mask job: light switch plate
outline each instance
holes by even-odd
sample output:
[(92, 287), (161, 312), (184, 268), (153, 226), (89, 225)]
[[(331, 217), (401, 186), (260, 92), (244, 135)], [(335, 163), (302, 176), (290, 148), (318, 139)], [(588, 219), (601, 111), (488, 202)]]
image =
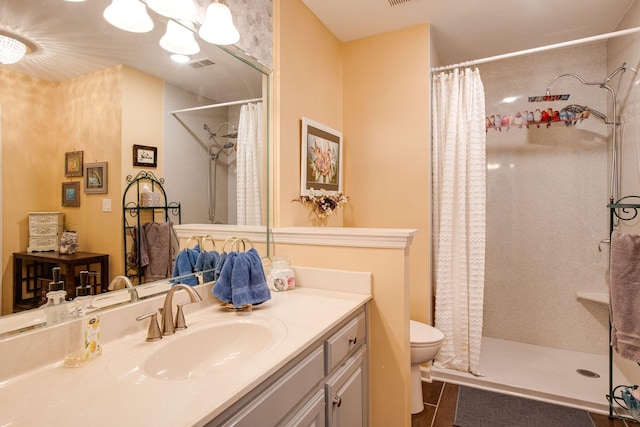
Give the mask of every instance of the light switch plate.
[(111, 212), (111, 199), (102, 199), (102, 208), (103, 212)]

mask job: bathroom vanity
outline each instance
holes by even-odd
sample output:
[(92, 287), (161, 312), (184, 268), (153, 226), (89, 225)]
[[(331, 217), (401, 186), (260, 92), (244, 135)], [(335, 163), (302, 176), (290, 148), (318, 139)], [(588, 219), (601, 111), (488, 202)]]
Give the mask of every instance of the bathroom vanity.
[[(367, 304), (371, 297), (370, 278), (366, 273), (347, 273), (363, 286), (348, 287), (346, 292), (302, 286), (287, 292), (272, 292), (272, 299), (248, 312), (226, 311), (210, 293), (211, 283), (195, 287), (205, 301), (184, 306), (188, 328), (154, 343), (145, 341), (148, 320), (136, 322), (136, 317), (157, 310), (163, 300), (162, 296), (107, 310), (102, 313), (103, 355), (80, 369), (62, 366), (59, 342), (67, 323), (0, 342), (0, 352), (4, 366), (0, 371), (0, 425), (93, 425), (217, 426), (222, 425), (324, 425), (366, 425), (368, 421)], [(175, 292), (175, 303), (187, 302), (186, 292)], [(10, 353), (4, 343), (13, 340)], [(51, 354), (48, 361), (42, 358), (44, 352)]]

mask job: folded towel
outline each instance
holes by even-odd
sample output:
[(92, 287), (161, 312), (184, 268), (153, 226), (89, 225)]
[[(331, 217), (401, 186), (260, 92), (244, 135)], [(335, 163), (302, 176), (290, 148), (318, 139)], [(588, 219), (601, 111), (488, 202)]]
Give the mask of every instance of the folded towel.
[[(192, 249), (186, 248), (179, 252), (176, 258), (173, 271), (173, 277), (182, 276), (194, 273), (195, 266), (200, 252), (199, 247)], [(193, 275), (179, 280), (180, 283), (193, 286), (198, 284), (198, 279)]]
[(225, 303), (232, 303), (234, 307), (238, 308), (247, 304), (258, 305), (270, 299), (271, 297), (270, 291), (267, 285), (263, 267), (257, 251), (253, 248), (248, 251), (243, 253), (233, 252), (228, 253), (225, 260), (220, 274), (212, 290), (213, 295)]
[(611, 340), (613, 348), (624, 358), (640, 362), (640, 321), (637, 315), (640, 311), (640, 235), (625, 234), (614, 230), (611, 235), (610, 278), (610, 293), (612, 329)]
[(194, 271), (199, 272), (204, 272), (203, 275), (204, 282), (210, 282), (214, 280), (215, 273), (215, 269), (219, 256), (218, 252), (214, 250), (212, 251), (207, 251), (203, 250), (198, 256), (196, 263), (194, 267)]

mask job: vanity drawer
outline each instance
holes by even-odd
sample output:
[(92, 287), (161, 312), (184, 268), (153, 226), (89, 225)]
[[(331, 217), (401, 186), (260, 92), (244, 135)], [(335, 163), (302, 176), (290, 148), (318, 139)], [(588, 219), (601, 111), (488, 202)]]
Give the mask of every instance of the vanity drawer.
[(325, 374), (329, 374), (338, 364), (363, 344), (365, 343), (366, 335), (366, 322), (364, 313), (360, 313), (357, 317), (353, 319), (331, 337), (325, 341)]
[(244, 426), (250, 427), (259, 426), (275, 426), (291, 411), (292, 407), (311, 391), (314, 387), (318, 387), (320, 383), (324, 378), (323, 367), (323, 350), (320, 346), (281, 378), (268, 388), (232, 418), (220, 425), (237, 427)]
[(63, 215), (62, 213), (45, 212), (41, 213), (29, 213), (29, 224), (30, 228), (36, 226), (34, 227), (39, 227), (45, 225), (51, 225), (58, 226), (62, 227)]

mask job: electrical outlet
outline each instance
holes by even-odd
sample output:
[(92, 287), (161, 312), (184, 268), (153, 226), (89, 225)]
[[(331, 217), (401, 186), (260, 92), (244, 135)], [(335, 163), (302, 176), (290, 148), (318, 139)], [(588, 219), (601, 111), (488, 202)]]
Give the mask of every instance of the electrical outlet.
[(105, 212), (111, 212), (111, 199), (102, 199), (102, 211)]

